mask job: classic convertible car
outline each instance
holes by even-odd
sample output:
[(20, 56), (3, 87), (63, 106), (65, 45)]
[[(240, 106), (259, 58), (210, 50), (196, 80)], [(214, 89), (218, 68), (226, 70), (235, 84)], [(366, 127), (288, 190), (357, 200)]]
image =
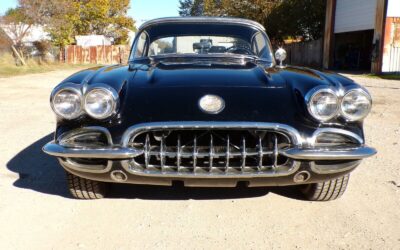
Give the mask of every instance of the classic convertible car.
[(370, 111), (372, 103), (370, 94), (362, 87), (351, 80), (333, 73), (324, 73), (306, 68), (285, 66), (282, 62), (285, 58), (285, 51), (280, 49), (273, 56), (269, 40), (262, 25), (249, 20), (230, 18), (165, 18), (150, 21), (142, 25), (135, 39), (127, 65), (117, 65), (93, 68), (76, 73), (59, 84), (51, 94), (51, 106), (57, 117), (57, 125), (53, 141), (44, 146), (44, 152), (57, 158), (66, 172), (70, 192), (75, 198), (90, 199), (105, 197), (108, 185), (113, 182), (136, 184), (169, 185), (176, 183), (191, 187), (282, 186), (297, 185), (309, 200), (322, 201), (332, 200), (341, 196), (346, 189), (350, 172), (360, 164), (361, 160), (377, 152), (364, 144), (363, 120)]

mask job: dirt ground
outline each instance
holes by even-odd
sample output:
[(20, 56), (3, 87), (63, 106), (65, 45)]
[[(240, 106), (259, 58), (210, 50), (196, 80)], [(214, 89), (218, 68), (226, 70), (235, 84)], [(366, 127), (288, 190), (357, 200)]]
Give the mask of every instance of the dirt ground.
[(342, 198), (336, 201), (324, 203), (304, 201), (285, 188), (229, 189), (198, 189), (119, 185), (114, 187), (110, 198), (92, 201), (72, 200), (67, 193), (63, 170), (58, 165), (56, 160), (42, 153), (40, 148), (50, 140), (55, 126), (55, 120), (48, 103), (51, 89), (61, 80), (73, 72), (68, 70), (47, 73), (6, 78), (0, 78), (0, 179), (0, 249), (48, 249), (52, 248), (105, 249), (191, 248), (198, 249), (349, 249), (400, 249), (400, 81), (394, 81), (352, 77), (369, 89), (374, 99), (374, 106), (371, 114), (365, 123), (367, 144), (377, 148), (379, 154), (365, 161), (351, 176), (348, 190)]

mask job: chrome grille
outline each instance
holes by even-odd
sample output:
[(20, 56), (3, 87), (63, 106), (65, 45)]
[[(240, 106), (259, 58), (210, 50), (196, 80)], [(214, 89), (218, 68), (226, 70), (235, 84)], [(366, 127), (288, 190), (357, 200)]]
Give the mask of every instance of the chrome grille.
[(292, 145), (292, 138), (282, 131), (262, 129), (231, 128), (227, 129), (209, 128), (161, 128), (153, 129), (149, 127), (131, 136), (128, 146), (144, 152), (128, 162), (129, 170), (137, 174), (156, 175), (202, 176), (275, 175), (287, 175), (292, 173), (295, 167), (295, 162), (280, 154), (281, 150), (288, 148)]

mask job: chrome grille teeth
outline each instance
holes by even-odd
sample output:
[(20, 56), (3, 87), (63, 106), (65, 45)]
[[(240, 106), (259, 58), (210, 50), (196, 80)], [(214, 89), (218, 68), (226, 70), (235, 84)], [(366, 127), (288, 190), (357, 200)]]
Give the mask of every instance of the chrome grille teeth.
[(197, 137), (195, 134), (193, 142), (193, 165), (194, 171), (197, 165), (197, 153), (198, 155), (197, 146)]
[(263, 166), (263, 158), (264, 154), (263, 149), (262, 140), (261, 136), (259, 136), (258, 145), (259, 162), (258, 163), (258, 171), (262, 171), (261, 170)]
[(181, 139), (180, 135), (178, 135), (177, 142), (177, 163), (178, 173), (181, 169)]
[(247, 155), (246, 148), (246, 141), (244, 135), (242, 138), (242, 158), (241, 171), (244, 172), (244, 169), (246, 165), (246, 159)]
[(130, 163), (132, 168), (136, 168), (138, 171), (165, 174), (176, 173), (186, 175), (193, 175), (197, 176), (206, 175), (240, 175), (264, 173), (279, 173), (285, 170), (288, 171), (293, 164), (293, 161), (283, 157), (279, 159), (280, 151), (279, 145), (290, 145), (290, 138), (280, 133), (273, 131), (267, 131), (262, 134), (244, 130), (234, 130), (232, 131), (226, 130), (222, 132), (218, 130), (214, 131), (209, 129), (200, 131), (194, 130), (192, 135), (186, 131), (161, 131), (163, 130), (145, 132), (141, 139), (136, 141), (132, 141), (131, 147), (140, 147), (144, 154), (135, 158)]
[(278, 144), (277, 137), (274, 133), (274, 150), (273, 152), (274, 162), (272, 166), (272, 167), (275, 172), (278, 165), (278, 154), (279, 156)]
[(228, 171), (230, 158), (231, 157), (230, 154), (230, 137), (228, 133), (227, 139), (226, 154), (226, 160), (225, 171)]
[(209, 148), (210, 146), (209, 153), (209, 170), (211, 171), (213, 167), (213, 161), (215, 156), (214, 153), (213, 137), (213, 136), (214, 135), (210, 134), (210, 144)]
[(160, 146), (160, 154), (159, 152), (160, 158), (161, 169), (164, 173), (165, 169), (165, 137), (164, 133), (161, 137)]
[(149, 166), (149, 157), (150, 145), (150, 141), (149, 134), (146, 134), (146, 136), (144, 148), (145, 165), (146, 168), (150, 167)]

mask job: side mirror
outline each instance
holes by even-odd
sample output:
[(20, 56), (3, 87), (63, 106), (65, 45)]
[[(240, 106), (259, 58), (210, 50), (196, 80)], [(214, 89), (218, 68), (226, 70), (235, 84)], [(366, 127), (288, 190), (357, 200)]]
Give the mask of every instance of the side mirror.
[(286, 59), (287, 55), (286, 51), (282, 48), (279, 48), (275, 53), (275, 57), (278, 62), (279, 60), (279, 67), (284, 67), (283, 65), (283, 61)]

